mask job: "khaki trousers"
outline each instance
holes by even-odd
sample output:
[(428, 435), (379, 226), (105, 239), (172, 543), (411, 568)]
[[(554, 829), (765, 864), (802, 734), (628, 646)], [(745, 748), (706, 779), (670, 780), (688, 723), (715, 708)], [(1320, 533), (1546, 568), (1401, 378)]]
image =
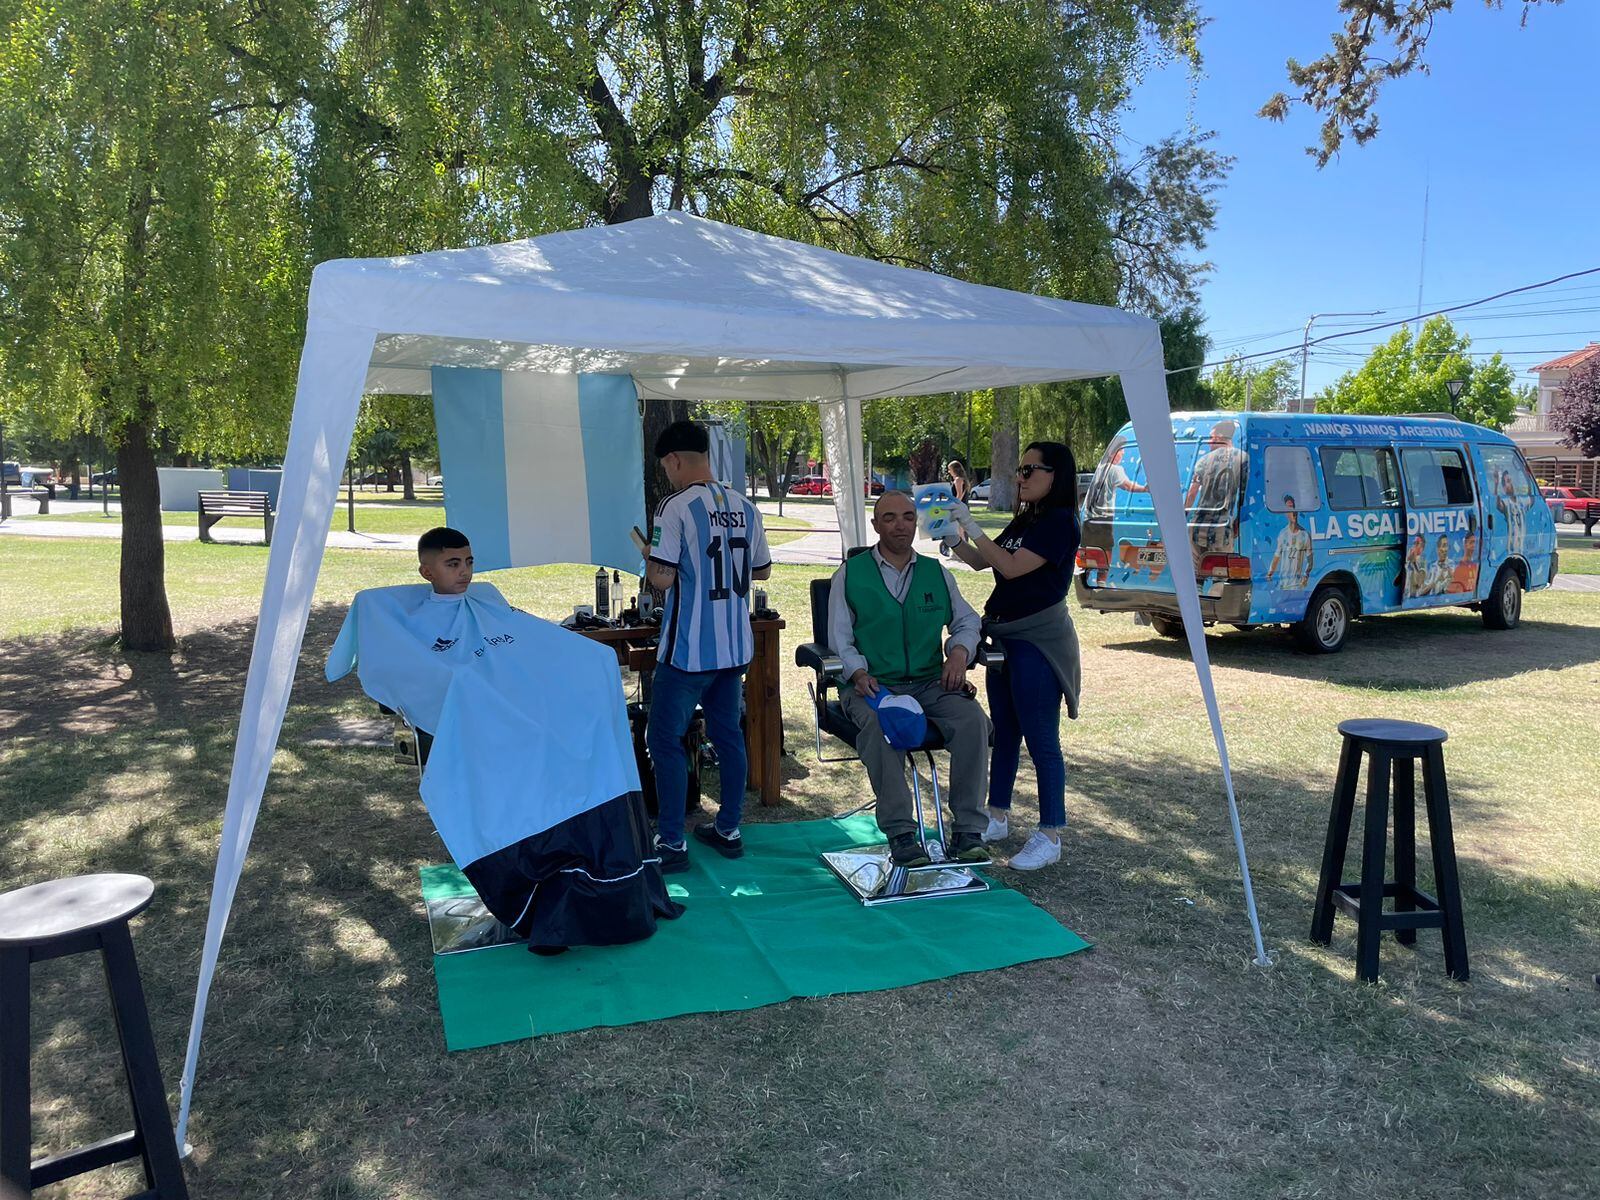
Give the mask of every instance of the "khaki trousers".
[[(989, 757), (989, 719), (975, 699), (962, 692), (946, 692), (937, 678), (886, 688), (892, 692), (913, 697), (921, 705), (930, 723), (941, 732), (951, 760), (946, 795), (952, 815), (953, 832), (979, 834), (987, 827), (986, 798)], [(860, 729), (854, 744), (867, 770), (875, 796), (877, 824), (888, 838), (917, 831), (914, 805), (906, 774), (906, 754), (886, 743), (874, 709), (847, 683), (842, 687), (844, 710)]]

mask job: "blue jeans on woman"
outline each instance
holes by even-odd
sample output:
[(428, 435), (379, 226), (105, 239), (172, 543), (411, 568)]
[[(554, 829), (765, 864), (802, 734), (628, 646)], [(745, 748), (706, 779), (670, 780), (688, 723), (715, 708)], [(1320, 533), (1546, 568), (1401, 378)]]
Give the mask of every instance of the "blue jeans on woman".
[(1034, 765), (1038, 785), (1041, 828), (1058, 828), (1066, 825), (1065, 794), (1065, 763), (1060, 744), (1060, 722), (1064, 695), (1055, 673), (1041, 650), (1030, 642), (1004, 638), (1005, 669), (986, 673), (986, 686), (995, 739), (991, 759), (989, 807), (1009, 811), (1024, 741)]
[(748, 768), (744, 737), (740, 724), (744, 667), (690, 673), (661, 662), (655, 667), (646, 739), (655, 779), (658, 808), (657, 834), (663, 843), (675, 846), (684, 844), (689, 763), (684, 741), (697, 704), (701, 706), (708, 735), (716, 751), (720, 778), (720, 809), (715, 821), (718, 831), (729, 835), (739, 828)]

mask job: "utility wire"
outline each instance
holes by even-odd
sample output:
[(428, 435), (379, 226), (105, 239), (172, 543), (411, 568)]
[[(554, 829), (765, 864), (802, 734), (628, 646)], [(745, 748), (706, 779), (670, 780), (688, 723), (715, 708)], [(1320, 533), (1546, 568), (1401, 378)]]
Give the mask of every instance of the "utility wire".
[(1168, 369), (1164, 374), (1171, 376), (1223, 365), (1230, 362), (1243, 362), (1261, 358), (1276, 357), (1298, 350), (1305, 350), (1329, 341), (1388, 329), (1433, 317), (1476, 307), (1509, 296), (1535, 290), (1572, 279), (1600, 275), (1600, 266), (1565, 274), (1543, 281), (1505, 290), (1479, 299), (1444, 307), (1428, 312), (1350, 330), (1333, 332), (1308, 341), (1245, 355), (1238, 355), (1194, 365)]

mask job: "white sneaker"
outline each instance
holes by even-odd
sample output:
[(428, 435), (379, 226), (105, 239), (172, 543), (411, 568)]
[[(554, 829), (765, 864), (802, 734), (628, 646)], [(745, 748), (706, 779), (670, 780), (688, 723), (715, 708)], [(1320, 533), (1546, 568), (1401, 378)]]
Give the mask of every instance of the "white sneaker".
[(1010, 834), (1008, 819), (1004, 818), (997, 818), (991, 815), (988, 819), (987, 825), (981, 836), (984, 843), (993, 843), (1006, 839)]
[(1009, 865), (1012, 869), (1024, 871), (1037, 870), (1060, 861), (1062, 851), (1060, 842), (1052, 839), (1039, 832), (1035, 832), (1030, 837), (1021, 850), (1009, 860)]

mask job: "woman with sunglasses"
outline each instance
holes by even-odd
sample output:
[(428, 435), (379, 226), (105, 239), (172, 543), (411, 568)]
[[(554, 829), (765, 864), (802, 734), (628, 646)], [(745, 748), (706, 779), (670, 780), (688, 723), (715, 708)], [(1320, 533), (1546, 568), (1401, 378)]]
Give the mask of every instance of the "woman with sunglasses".
[(952, 505), (952, 515), (967, 538), (953, 547), (955, 555), (974, 568), (993, 570), (997, 581), (985, 608), (985, 631), (1005, 648), (1005, 668), (987, 672), (986, 681), (994, 738), (990, 776), (989, 821), (983, 840), (991, 842), (1008, 838), (1012, 794), (1024, 741), (1034, 765), (1039, 790), (1039, 828), (1009, 863), (1016, 870), (1036, 870), (1059, 861), (1065, 823), (1065, 763), (1060, 744), (1060, 715), (1064, 701), (1069, 718), (1077, 717), (1080, 672), (1077, 636), (1065, 600), (1080, 539), (1076, 463), (1070, 448), (1058, 442), (1031, 442), (1017, 470), (1019, 511), (996, 540), (988, 538), (963, 503)]

